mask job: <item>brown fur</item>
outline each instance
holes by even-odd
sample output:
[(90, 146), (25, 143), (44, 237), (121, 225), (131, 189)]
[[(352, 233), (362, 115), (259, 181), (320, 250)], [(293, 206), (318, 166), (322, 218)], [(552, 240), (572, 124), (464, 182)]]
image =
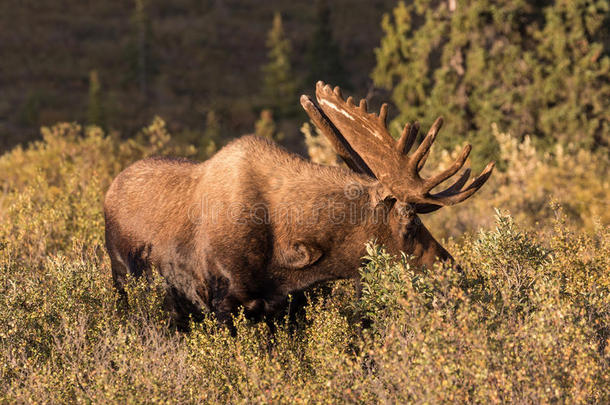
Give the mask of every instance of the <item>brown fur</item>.
[(414, 264), (431, 264), (438, 258), (447, 260), (451, 256), (436, 242), (414, 214), (405, 213), (409, 206), (391, 209), (395, 200), (382, 200), (383, 186), (375, 179), (343, 168), (316, 165), (288, 152), (270, 141), (256, 136), (245, 136), (232, 142), (204, 163), (164, 158), (150, 158), (135, 163), (119, 174), (110, 187), (105, 197), (106, 241), (112, 265), (113, 278), (118, 289), (122, 291), (127, 273), (146, 274), (154, 264), (167, 282), (171, 310), (177, 318), (211, 309), (221, 321), (226, 321), (242, 304), (249, 315), (258, 316), (273, 313), (283, 306), (287, 295), (326, 280), (357, 277), (366, 242), (374, 238), (396, 255), (400, 251), (417, 256)]

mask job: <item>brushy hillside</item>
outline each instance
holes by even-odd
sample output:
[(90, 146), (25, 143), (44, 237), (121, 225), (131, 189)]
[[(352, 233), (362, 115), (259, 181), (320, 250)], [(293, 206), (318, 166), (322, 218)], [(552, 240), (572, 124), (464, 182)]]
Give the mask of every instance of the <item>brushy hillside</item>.
[[(419, 402), (436, 403), (610, 403), (610, 253), (608, 159), (563, 148), (542, 156), (526, 142), (519, 144), (497, 131), (506, 170), (495, 174), (482, 195), (439, 215), (429, 215), (436, 233), (453, 234), (469, 232), (446, 244), (465, 269), (462, 274), (443, 267), (423, 272), (408, 268), (403, 259), (388, 256), (381, 247), (369, 245), (369, 262), (362, 270), (362, 294), (359, 299), (352, 282), (333, 283), (331, 296), (314, 295), (301, 325), (295, 331), (282, 322), (272, 336), (265, 325), (237, 319), (237, 338), (208, 319), (187, 334), (172, 332), (160, 307), (161, 279), (149, 286), (135, 281), (130, 285), (130, 310), (118, 313), (107, 256), (104, 251), (101, 200), (111, 178), (131, 161), (153, 154), (193, 155), (194, 150), (176, 146), (159, 118), (132, 140), (125, 142), (96, 128), (63, 123), (43, 130), (43, 140), (0, 156), (0, 402), (5, 403), (399, 403)], [(512, 211), (493, 214), (493, 206)], [(450, 150), (437, 156), (441, 165)]]
[[(282, 14), (286, 34), (292, 43), (295, 79), (308, 92), (320, 77), (311, 81), (306, 78), (312, 71), (311, 62), (306, 58), (308, 45), (314, 38), (317, 21), (315, 1), (247, 0), (146, 0), (87, 2), (72, 0), (38, 0), (20, 2), (0, 1), (0, 86), (2, 93), (0, 104), (0, 149), (37, 138), (39, 127), (62, 121), (97, 122), (91, 115), (91, 73), (95, 71), (99, 85), (97, 103), (103, 111), (103, 121), (108, 128), (116, 128), (130, 134), (157, 114), (165, 118), (175, 134), (194, 139), (201, 134), (208, 114), (213, 110), (220, 123), (223, 138), (231, 138), (251, 130), (264, 104), (261, 94), (263, 87), (263, 66), (267, 61), (266, 38), (276, 11)], [(381, 15), (394, 7), (395, 0), (359, 1), (356, 8), (352, 0), (335, 0), (328, 2), (331, 7), (332, 34), (341, 49), (341, 61), (352, 86), (365, 89), (369, 86), (369, 74), (375, 62), (373, 49), (381, 38)], [(146, 90), (140, 88), (144, 78)]]

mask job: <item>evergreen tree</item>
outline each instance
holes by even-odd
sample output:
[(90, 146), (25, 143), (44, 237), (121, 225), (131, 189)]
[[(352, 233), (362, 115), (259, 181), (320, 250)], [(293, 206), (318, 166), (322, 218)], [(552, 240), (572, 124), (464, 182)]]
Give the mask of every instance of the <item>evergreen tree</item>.
[(487, 154), (493, 154), (490, 131), (493, 122), (519, 138), (529, 133), (543, 143), (570, 142), (592, 149), (608, 147), (610, 128), (610, 57), (608, 35), (610, 27), (610, 2), (606, 0), (560, 0), (552, 1), (530, 0), (513, 1), (505, 0), (450, 1), (420, 0), (408, 5), (401, 1), (391, 15), (384, 15), (382, 26), (385, 35), (376, 51), (377, 65), (372, 74), (375, 84), (392, 90), (393, 100), (401, 113), (394, 123), (417, 119), (428, 125), (439, 115), (446, 117), (445, 141), (462, 141), (455, 136), (464, 135), (480, 147), (487, 145)]
[(206, 115), (206, 123), (204, 132), (203, 137), (199, 140), (198, 144), (200, 151), (203, 151), (206, 158), (212, 155), (216, 150), (217, 146), (220, 142), (222, 136), (221, 133), (221, 125), (217, 115), (214, 110), (209, 110)]
[(298, 103), (297, 82), (291, 68), (291, 44), (289, 39), (285, 35), (283, 27), (281, 15), (276, 13), (273, 20), (273, 25), (268, 34), (267, 42), (268, 54), (268, 62), (263, 68), (264, 77), (263, 82), (263, 95), (266, 101), (266, 106), (276, 112), (277, 115), (283, 117), (292, 115), (296, 110), (296, 106)]
[(151, 24), (147, 9), (148, 0), (134, 0), (134, 10), (131, 18), (132, 32), (132, 37), (128, 45), (127, 52), (131, 70), (130, 73), (130, 79), (136, 79), (140, 92), (145, 98), (148, 94), (150, 77), (154, 71), (154, 65), (152, 55), (151, 43), (152, 31)]
[(327, 0), (317, 0), (316, 4), (317, 18), (315, 31), (308, 45), (306, 59), (309, 72), (308, 79), (308, 85), (312, 85), (319, 80), (346, 88), (350, 87), (346, 72), (341, 62), (341, 52), (340, 48), (333, 38), (332, 32), (332, 28), (330, 20), (331, 14)]
[(21, 125), (34, 126), (39, 127), (40, 110), (43, 104), (44, 98), (44, 94), (39, 91), (32, 91), (28, 91), (24, 104), (21, 107), (18, 113), (18, 121)]
[(276, 124), (273, 118), (273, 114), (271, 110), (266, 109), (261, 111), (260, 118), (255, 124), (255, 134), (270, 139), (278, 141), (282, 140), (284, 137), (283, 133), (278, 131)]
[(98, 73), (96, 70), (91, 70), (89, 76), (89, 92), (88, 99), (87, 120), (88, 124), (104, 127), (104, 112), (101, 94), (101, 86)]
[(204, 129), (203, 140), (206, 142), (211, 141), (216, 143), (216, 142), (220, 141), (221, 137), (221, 126), (220, 121), (217, 114), (214, 110), (209, 110), (206, 114), (205, 131)]

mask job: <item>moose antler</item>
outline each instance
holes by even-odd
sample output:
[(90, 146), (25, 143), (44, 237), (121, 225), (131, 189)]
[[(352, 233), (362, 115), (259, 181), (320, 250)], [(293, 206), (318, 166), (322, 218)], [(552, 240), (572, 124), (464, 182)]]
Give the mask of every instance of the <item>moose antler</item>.
[(302, 95), (300, 99), (301, 104), (314, 124), (326, 137), (330, 142), (335, 151), (347, 165), (351, 169), (356, 172), (366, 174), (372, 177), (375, 177), (371, 170), (357, 153), (353, 150), (349, 144), (324, 113), (308, 96)]
[[(442, 125), (442, 118), (436, 120), (415, 152), (409, 156), (408, 154), (415, 141), (419, 127), (418, 123), (405, 125), (400, 139), (396, 142), (389, 133), (386, 124), (388, 105), (383, 103), (379, 114), (368, 113), (366, 100), (361, 100), (359, 106), (355, 105), (351, 97), (344, 101), (339, 87), (332, 88), (320, 81), (316, 85), (316, 97), (320, 108), (312, 109), (302, 98), (301, 102), (318, 127), (328, 136), (339, 155), (364, 162), (364, 166), (400, 201), (415, 204), (417, 212), (424, 213), (433, 211), (443, 206), (453, 205), (465, 200), (478, 191), (491, 175), (495, 163), (490, 162), (479, 176), (474, 179), (467, 187), (465, 185), (470, 175), (470, 169), (466, 169), (454, 184), (439, 193), (431, 194), (431, 190), (457, 173), (464, 165), (471, 149), (470, 145), (465, 146), (459, 157), (447, 169), (427, 179), (422, 178), (419, 173), (428, 157), (430, 149)], [(322, 113), (315, 117), (315, 111)]]

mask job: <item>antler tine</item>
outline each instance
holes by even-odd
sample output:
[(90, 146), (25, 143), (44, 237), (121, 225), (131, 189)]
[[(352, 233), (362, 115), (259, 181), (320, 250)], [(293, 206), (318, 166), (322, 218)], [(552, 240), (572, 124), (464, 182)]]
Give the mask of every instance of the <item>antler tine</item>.
[(458, 180), (453, 183), (450, 187), (443, 191), (443, 193), (449, 193), (449, 194), (457, 192), (461, 190), (468, 180), (470, 176), (471, 172), (471, 168), (466, 168)]
[(365, 113), (368, 112), (368, 104), (366, 100), (367, 99), (361, 99), (359, 105), (360, 110)]
[(412, 155), (410, 160), (413, 165), (413, 170), (418, 170), (420, 167), (420, 162), (425, 158), (428, 153), (430, 148), (434, 142), (439, 131), (443, 123), (442, 117), (438, 117), (432, 126), (429, 130), (427, 135), (417, 149)]
[(410, 150), (415, 141), (417, 134), (419, 130), (419, 123), (415, 122), (414, 124), (407, 123), (403, 129), (402, 133), (396, 145), (396, 150), (401, 154), (406, 155)]
[(385, 122), (387, 118), (388, 109), (387, 105), (381, 107), (379, 114), (369, 113), (366, 99), (360, 100), (359, 105), (355, 105), (351, 97), (344, 101), (339, 90), (332, 90), (330, 86), (320, 81), (316, 85), (316, 96), (321, 109), (355, 151), (365, 160), (377, 178), (391, 176), (392, 172), (389, 168), (397, 165), (396, 161), (388, 164), (388, 158), (392, 160), (392, 154), (396, 160), (395, 152), (391, 152), (395, 147), (395, 141), (389, 133)]
[(416, 171), (419, 173), (422, 169), (426, 162), (430, 154), (430, 150), (429, 148), (417, 164)]
[(463, 149), (460, 155), (447, 169), (440, 173), (426, 180), (428, 191), (432, 189), (444, 181), (448, 179), (456, 173), (462, 168), (466, 161), (470, 153), (471, 149), (471, 145), (466, 145)]
[(478, 177), (476, 177), (470, 185), (462, 190), (456, 192), (455, 188), (453, 186), (442, 192), (430, 196), (441, 205), (454, 205), (467, 199), (479, 190), (492, 174), (495, 164), (494, 162), (490, 162), (481, 173)]
[(375, 177), (370, 169), (358, 154), (351, 148), (349, 144), (332, 123), (324, 114), (313, 102), (308, 96), (302, 95), (300, 100), (303, 107), (312, 121), (329, 140), (335, 151), (350, 168), (356, 172), (360, 173), (364, 173), (372, 177)]
[(386, 124), (388, 112), (388, 105), (385, 103), (383, 103), (380, 109), (379, 118), (380, 122), (385, 126)]
[[(466, 183), (469, 177), (470, 177), (471, 169), (467, 168), (458, 179), (450, 187), (435, 195), (450, 195), (459, 192)], [(439, 204), (425, 203), (416, 204), (416, 212), (421, 213), (429, 213), (438, 210), (444, 206)]]

